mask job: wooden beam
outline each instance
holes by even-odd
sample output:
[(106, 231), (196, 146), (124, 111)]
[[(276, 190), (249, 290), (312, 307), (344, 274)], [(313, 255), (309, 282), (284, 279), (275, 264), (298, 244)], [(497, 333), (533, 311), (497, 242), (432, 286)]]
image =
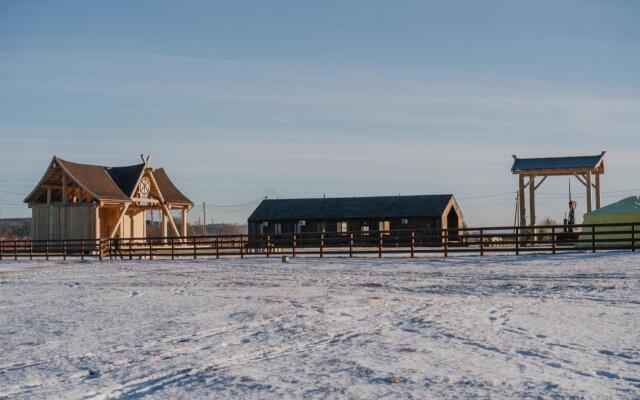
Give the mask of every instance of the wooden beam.
[(165, 201), (163, 196), (151, 169), (148, 169), (150, 179), (155, 187), (159, 197), (161, 203), (164, 203)]
[(530, 224), (531, 226), (535, 226), (536, 222), (535, 205), (535, 176), (531, 176), (529, 182), (529, 188), (530, 216)]
[(519, 208), (520, 226), (526, 226), (526, 219), (525, 198), (525, 194), (524, 175), (519, 175)]
[(576, 174), (575, 175), (576, 179), (586, 187), (587, 186), (586, 177), (581, 177), (580, 175)]
[(591, 174), (589, 171), (586, 176), (586, 183), (587, 191), (586, 189), (587, 203), (587, 212), (591, 212), (592, 210), (592, 189), (591, 178)]
[(137, 197), (134, 197), (130, 199), (134, 202), (145, 203), (153, 204), (157, 204), (161, 203), (159, 201), (155, 199), (149, 198), (146, 199)]
[(164, 214), (164, 218), (163, 223), (164, 225), (165, 235), (166, 237), (166, 224), (165, 220), (168, 220), (173, 232), (176, 237), (181, 237), (181, 236), (170, 213), (170, 212), (167, 207), (166, 204), (162, 204)]
[(580, 174), (585, 174), (589, 172), (595, 173), (599, 171), (597, 169), (583, 168), (556, 168), (554, 169), (534, 169), (528, 170), (514, 171), (513, 174), (522, 175), (545, 175), (556, 176)]
[(547, 178), (548, 176), (544, 175), (546, 176), (543, 176), (539, 183), (535, 185), (534, 190), (537, 190), (541, 185)]
[(47, 205), (51, 205), (52, 195), (52, 193), (51, 188), (47, 188)]
[(601, 204), (601, 189), (600, 174), (596, 174), (595, 177), (595, 194), (596, 210), (600, 208)]
[(112, 230), (109, 235), (109, 238), (113, 238), (121, 224), (121, 223), (126, 212), (129, 207), (130, 203), (124, 203), (126, 204), (122, 208), (115, 226), (112, 229)]
[(187, 208), (182, 208), (182, 218), (181, 225), (182, 233), (182, 237), (187, 237)]

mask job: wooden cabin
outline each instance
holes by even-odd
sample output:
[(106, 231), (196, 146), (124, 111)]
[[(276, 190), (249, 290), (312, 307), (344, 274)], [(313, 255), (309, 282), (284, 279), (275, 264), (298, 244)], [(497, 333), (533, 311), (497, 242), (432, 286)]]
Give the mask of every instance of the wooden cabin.
[[(146, 213), (153, 210), (161, 212), (162, 218), (163, 236), (168, 236), (169, 226), (173, 237), (183, 237), (187, 235), (186, 214), (194, 204), (174, 185), (163, 168), (155, 169), (149, 166), (149, 157), (142, 157), (142, 163), (123, 167), (111, 167), (74, 163), (54, 156), (40, 181), (30, 194), (24, 200), (32, 210), (32, 240), (102, 239), (118, 237), (125, 238), (143, 238), (147, 236)], [(181, 226), (178, 230), (172, 216), (173, 211), (181, 212)]]
[(339, 232), (374, 232), (396, 230), (451, 229), (452, 237), (457, 236), (457, 230), (463, 228), (463, 216), (453, 194), (440, 195), (392, 196), (374, 197), (283, 199), (264, 199), (248, 219), (249, 236), (250, 240), (265, 234), (310, 233)]

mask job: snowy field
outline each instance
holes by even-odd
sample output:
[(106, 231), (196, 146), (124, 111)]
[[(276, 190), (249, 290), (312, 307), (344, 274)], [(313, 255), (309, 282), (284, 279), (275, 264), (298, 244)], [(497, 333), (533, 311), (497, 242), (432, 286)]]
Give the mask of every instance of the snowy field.
[(640, 398), (640, 256), (628, 252), (547, 256), (396, 260), (296, 259), (287, 265), (273, 259), (116, 262), (0, 262), (0, 398), (258, 398), (617, 398)]

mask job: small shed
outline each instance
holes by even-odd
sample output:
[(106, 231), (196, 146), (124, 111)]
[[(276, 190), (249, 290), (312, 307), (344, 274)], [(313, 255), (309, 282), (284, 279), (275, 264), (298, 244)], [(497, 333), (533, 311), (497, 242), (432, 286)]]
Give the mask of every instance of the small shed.
[[(583, 222), (585, 224), (640, 223), (640, 196), (631, 196), (603, 207), (599, 209), (585, 214)], [(629, 226), (605, 226), (596, 228), (596, 232), (601, 231), (613, 232), (618, 231), (625, 231), (620, 233), (600, 234), (596, 234), (596, 240), (614, 239), (621, 240), (614, 242), (606, 242), (598, 243), (598, 246), (625, 246), (631, 244), (631, 234)], [(580, 240), (591, 240), (591, 228), (583, 228)], [(590, 245), (585, 243), (579, 243), (584, 246)]]
[(265, 199), (249, 217), (248, 222), (250, 239), (258, 235), (315, 232), (313, 233), (332, 232), (370, 232), (409, 229), (451, 229), (452, 237), (463, 227), (463, 216), (453, 194), (437, 195), (389, 196), (336, 198), (276, 199)]
[[(194, 205), (172, 182), (163, 168), (155, 169), (149, 166), (149, 157), (142, 157), (142, 163), (127, 166), (115, 167), (75, 163), (53, 156), (42, 178), (33, 190), (24, 200), (32, 211), (32, 240), (100, 239), (117, 237), (126, 238), (137, 238), (146, 237), (146, 212), (154, 210), (159, 211), (162, 217), (163, 236), (167, 236), (169, 225), (175, 238), (186, 236), (186, 213)], [(177, 227), (171, 215), (173, 210), (182, 212), (181, 229)]]

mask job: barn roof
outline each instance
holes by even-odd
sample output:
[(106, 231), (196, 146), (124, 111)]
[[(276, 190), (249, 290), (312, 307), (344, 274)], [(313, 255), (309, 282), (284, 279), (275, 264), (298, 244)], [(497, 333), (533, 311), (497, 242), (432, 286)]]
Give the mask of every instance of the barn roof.
[(440, 217), (450, 202), (454, 198), (451, 193), (441, 195), (388, 196), (374, 197), (328, 198), (288, 199), (264, 199), (249, 218), (249, 221), (324, 219), (380, 218), (425, 217)]
[(603, 152), (598, 155), (584, 156), (562, 157), (530, 158), (518, 158), (514, 156), (514, 162), (511, 170), (514, 173), (530, 170), (568, 169), (595, 169), (600, 164), (606, 152)]
[(164, 198), (165, 202), (172, 203), (178, 203), (193, 204), (173, 183), (168, 176), (163, 168), (160, 168), (153, 171), (154, 176), (162, 194)]
[[(146, 167), (144, 163), (127, 166), (115, 167), (75, 163), (54, 156), (49, 168), (45, 173), (42, 179), (25, 200), (26, 203), (36, 201), (41, 194), (41, 186), (50, 182), (57, 175), (52, 167), (57, 163), (76, 182), (98, 200), (103, 201), (129, 202), (134, 194), (137, 184)], [(167, 175), (163, 168), (151, 170), (167, 203), (176, 203), (193, 204), (190, 200), (179, 191)]]

